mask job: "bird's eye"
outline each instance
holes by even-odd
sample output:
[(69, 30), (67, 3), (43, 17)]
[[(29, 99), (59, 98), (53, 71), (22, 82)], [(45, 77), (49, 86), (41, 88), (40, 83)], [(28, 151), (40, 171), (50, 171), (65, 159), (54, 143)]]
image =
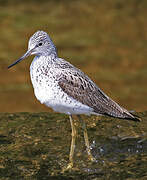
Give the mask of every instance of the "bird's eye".
[(41, 42), (37, 45), (42, 46), (42, 43)]

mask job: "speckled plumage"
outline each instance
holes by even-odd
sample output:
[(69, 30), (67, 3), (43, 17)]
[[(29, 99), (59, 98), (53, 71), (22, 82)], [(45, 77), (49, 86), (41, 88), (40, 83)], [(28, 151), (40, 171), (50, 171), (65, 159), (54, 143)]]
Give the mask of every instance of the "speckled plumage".
[[(30, 68), (31, 80), (34, 88), (34, 92), (37, 99), (42, 103), (58, 112), (69, 114), (90, 114), (90, 113), (92, 109), (86, 105), (84, 105), (73, 98), (71, 97), (63, 91), (59, 84), (59, 82), (64, 76), (68, 76), (68, 73), (64, 73), (65, 69), (62, 69), (62, 66), (60, 66), (60, 62), (65, 62), (61, 59), (56, 58), (56, 59), (49, 57), (39, 56), (41, 57), (36, 57), (33, 61)], [(65, 64), (63, 63), (63, 68)]]
[(68, 62), (58, 57), (57, 54), (56, 48), (52, 41), (46, 32), (42, 31), (37, 31), (29, 40), (28, 50), (24, 56), (23, 56), (13, 64), (8, 67), (10, 67), (21, 61), (21, 60), (30, 55), (36, 55), (30, 67), (30, 71), (31, 79), (33, 85), (36, 98), (42, 103), (53, 109), (58, 112), (65, 113), (69, 115), (76, 114), (86, 114), (107, 115), (120, 118), (137, 119), (132, 114), (125, 109), (121, 107), (115, 102), (102, 92), (98, 86), (86, 75), (82, 71), (78, 69)]
[[(121, 118), (134, 120), (139, 122), (139, 119), (125, 109), (121, 107), (102, 92), (98, 86), (86, 75), (82, 71), (78, 69), (68, 62), (63, 59), (59, 58), (57, 54), (56, 48), (52, 41), (46, 32), (42, 31), (38, 31), (29, 39), (28, 51), (20, 58), (8, 67), (9, 68), (13, 66), (21, 61), (25, 58), (31, 55), (35, 55), (35, 57), (31, 64), (30, 69), (30, 74), (32, 83), (34, 88), (34, 92), (37, 99), (42, 103), (49, 107), (58, 112), (65, 113), (69, 116), (70, 121), (72, 130), (72, 138), (69, 159), (70, 162), (66, 168), (63, 168), (62, 172), (69, 169), (73, 168), (73, 159), (75, 147), (76, 133), (76, 129), (72, 118), (72, 114), (84, 114), (91, 115), (89, 114), (102, 115), (106, 115)], [(92, 155), (85, 122), (79, 118), (80, 122), (81, 120), (84, 136), (86, 149), (88, 154), (89, 160), (94, 161), (96, 160)]]

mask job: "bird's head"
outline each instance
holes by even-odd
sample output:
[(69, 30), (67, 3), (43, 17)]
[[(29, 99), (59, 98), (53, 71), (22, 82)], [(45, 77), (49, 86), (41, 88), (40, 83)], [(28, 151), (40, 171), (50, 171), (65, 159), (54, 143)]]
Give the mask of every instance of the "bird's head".
[(18, 63), (27, 57), (31, 55), (44, 56), (50, 56), (52, 54), (57, 55), (56, 50), (56, 48), (49, 36), (46, 32), (42, 31), (38, 31), (32, 35), (29, 40), (28, 47), (28, 49), (26, 53), (16, 61), (12, 64), (9, 66), (7, 67), (10, 68)]

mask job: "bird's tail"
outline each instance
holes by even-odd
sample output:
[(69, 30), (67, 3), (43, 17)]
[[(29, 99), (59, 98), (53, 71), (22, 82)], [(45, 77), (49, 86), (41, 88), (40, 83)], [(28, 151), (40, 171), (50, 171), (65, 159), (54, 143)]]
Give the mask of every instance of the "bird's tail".
[(141, 120), (142, 119), (138, 116), (129, 112), (126, 112), (126, 111), (120, 115), (113, 115), (108, 113), (104, 113), (104, 115), (111, 117), (115, 117), (121, 119), (132, 120), (133, 121), (140, 122)]
[(131, 112), (127, 112), (126, 115), (128, 117), (124, 118), (127, 119), (140, 122), (141, 120), (141, 118), (140, 117), (136, 115)]
[(109, 108), (105, 109), (106, 111), (105, 110), (105, 115), (111, 116), (112, 117), (116, 117), (122, 119), (126, 119), (134, 121), (139, 121), (137, 122), (141, 121), (141, 118), (131, 112), (130, 112), (124, 108), (119, 105), (111, 99), (109, 97), (109, 101), (108, 105), (109, 103)]

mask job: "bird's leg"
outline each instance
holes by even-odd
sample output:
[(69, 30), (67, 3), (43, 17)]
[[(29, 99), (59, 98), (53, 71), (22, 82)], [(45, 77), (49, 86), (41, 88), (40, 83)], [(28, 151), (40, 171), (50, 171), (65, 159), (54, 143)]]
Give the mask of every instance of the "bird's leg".
[(84, 138), (87, 152), (88, 154), (89, 160), (94, 161), (95, 161), (95, 159), (92, 155), (91, 153), (90, 146), (88, 138), (87, 130), (85, 122), (80, 116), (80, 115), (77, 116), (79, 117), (83, 130), (84, 134)]
[(72, 140), (71, 145), (69, 159), (71, 168), (73, 165), (73, 159), (75, 147), (76, 133), (76, 129), (71, 115), (69, 116), (72, 130)]
[(73, 166), (73, 159), (75, 147), (76, 133), (76, 129), (71, 115), (69, 115), (70, 123), (71, 123), (72, 133), (72, 138), (70, 151), (69, 158), (69, 163), (67, 167), (62, 171), (65, 171), (71, 169)]

